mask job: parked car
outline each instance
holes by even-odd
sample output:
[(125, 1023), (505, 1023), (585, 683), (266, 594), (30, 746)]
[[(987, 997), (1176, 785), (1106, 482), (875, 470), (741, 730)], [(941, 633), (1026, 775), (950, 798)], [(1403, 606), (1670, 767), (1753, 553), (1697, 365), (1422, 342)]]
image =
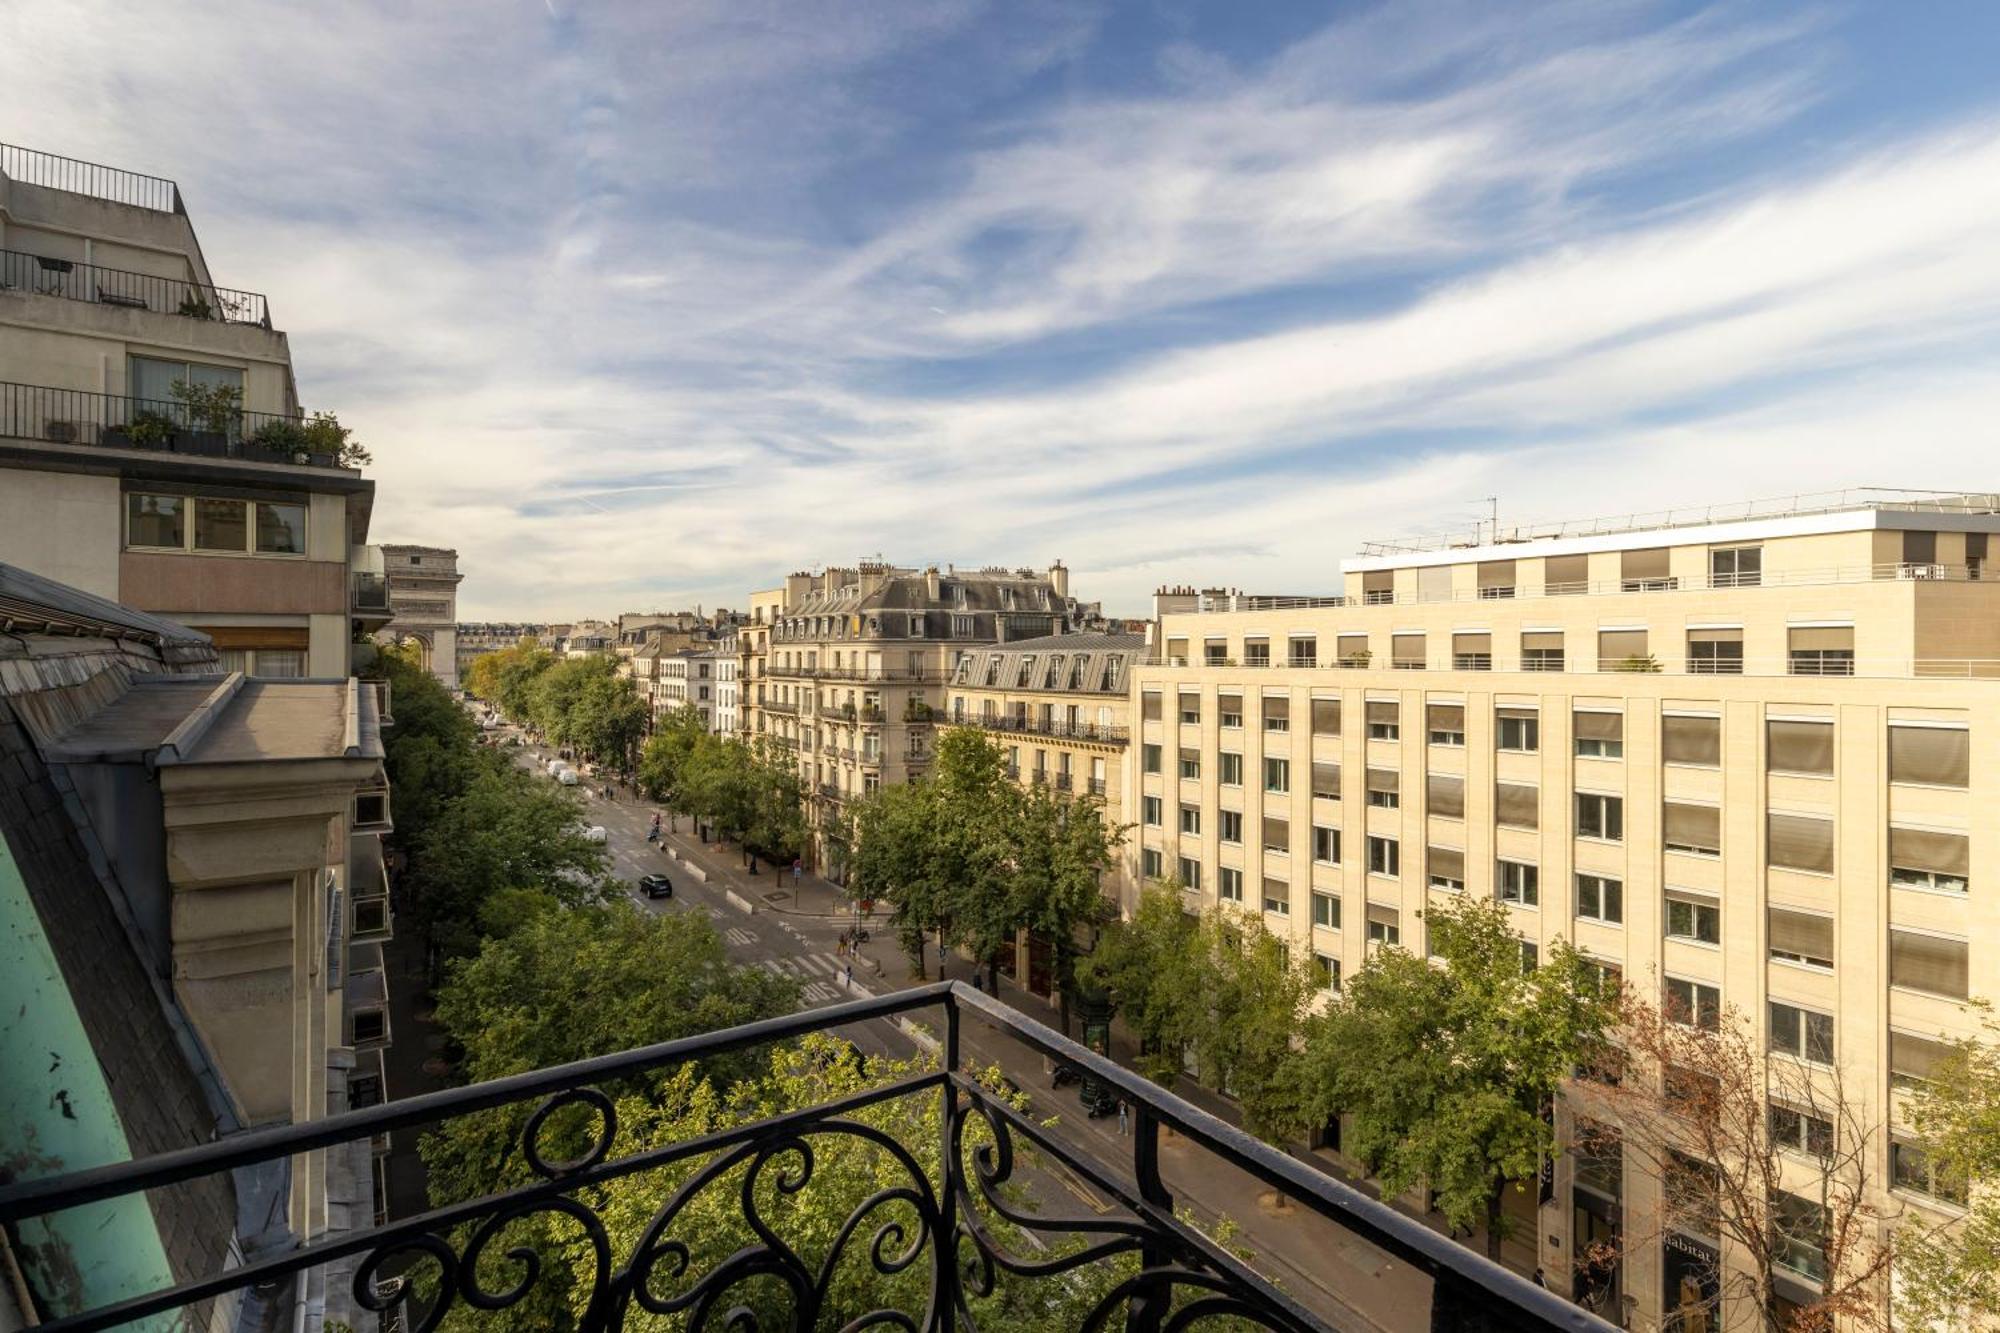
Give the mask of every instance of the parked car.
[(556, 779), (562, 786), (576, 786), (579, 782), (579, 777), (575, 771), (564, 767), (556, 772)]
[(608, 840), (608, 833), (604, 826), (587, 826), (585, 830), (586, 841), (597, 844), (605, 844)]
[(665, 875), (655, 873), (642, 876), (638, 883), (641, 890), (648, 899), (673, 896), (673, 886)]

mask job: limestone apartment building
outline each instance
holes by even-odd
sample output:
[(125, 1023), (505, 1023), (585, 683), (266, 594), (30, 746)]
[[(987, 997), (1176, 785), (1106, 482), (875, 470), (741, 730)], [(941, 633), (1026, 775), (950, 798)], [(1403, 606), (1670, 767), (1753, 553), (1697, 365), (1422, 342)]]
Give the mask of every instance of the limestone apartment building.
[[(282, 444), (301, 417), (288, 344), (262, 295), (216, 284), (177, 187), (168, 180), (0, 144), (0, 493), (0, 560), (140, 610), (161, 614), (210, 634), (225, 667), (267, 677), (347, 676), (353, 639), (390, 619), (379, 554), (366, 546), (374, 483), (326, 456)], [(240, 408), (190, 406), (176, 387), (241, 391)]]
[(808, 824), (814, 830), (812, 854), (836, 878), (842, 871), (836, 856), (829, 864), (826, 830), (848, 803), (886, 783), (899, 783), (925, 771), (934, 751), (933, 732), (944, 715), (946, 688), (961, 658), (979, 647), (1062, 632), (1078, 611), (1068, 592), (1068, 570), (1058, 562), (1046, 570), (903, 568), (875, 562), (788, 577), (781, 605), (765, 593), (753, 594), (750, 622), (738, 636), (748, 656), (741, 685), (748, 683), (749, 700), (738, 704), (754, 736), (757, 726), (795, 758), (808, 790)]
[[(1422, 908), (1445, 894), (1487, 894), (1509, 904), (1527, 950), (1566, 936), (1614, 971), (1700, 1016), (1731, 1007), (1762, 1029), (1772, 1058), (1837, 1062), (1877, 1123), (1937, 1056), (1940, 1034), (1971, 1034), (1966, 999), (2000, 997), (2000, 919), (1987, 898), (2000, 873), (2000, 590), (1986, 559), (2000, 520), (2000, 496), (1850, 493), (1738, 510), (1578, 524), (1491, 539), (1380, 544), (1344, 564), (1341, 595), (1316, 599), (1200, 594), (1161, 597), (1161, 655), (1132, 673), (1141, 721), (1126, 776), (1144, 875), (1181, 877), (1192, 904), (1238, 903), (1316, 957), (1333, 986), (1382, 941), (1424, 950)], [(1622, 1208), (1654, 1209), (1654, 1184), (1611, 1163), (1582, 1177), (1567, 1160), (1517, 1262), (1568, 1275), (1570, 1256), (1619, 1227)], [(1617, 1317), (1623, 1301), (1653, 1320), (1677, 1282), (1673, 1250), (1629, 1259), (1585, 1297)], [(1872, 1178), (1892, 1185), (1897, 1206), (1945, 1209), (1919, 1159), (1882, 1135)], [(1679, 1253), (1714, 1255), (1715, 1238), (1686, 1237)]]

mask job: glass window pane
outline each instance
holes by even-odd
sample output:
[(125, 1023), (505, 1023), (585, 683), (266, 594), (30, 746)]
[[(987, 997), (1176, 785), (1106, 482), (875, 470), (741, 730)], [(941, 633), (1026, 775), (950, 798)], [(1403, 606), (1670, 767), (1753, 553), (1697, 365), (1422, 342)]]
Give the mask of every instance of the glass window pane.
[(175, 380), (187, 379), (189, 368), (185, 363), (138, 356), (130, 358), (128, 391), (130, 397), (172, 403), (171, 387)]
[(128, 494), (128, 544), (132, 546), (180, 549), (185, 546), (185, 500), (178, 496), (138, 494)]
[(195, 546), (197, 550), (227, 551), (242, 552), (247, 550), (247, 525), (246, 502), (201, 498), (196, 500), (195, 523)]
[(257, 507), (257, 551), (264, 553), (305, 554), (306, 505), (258, 502)]

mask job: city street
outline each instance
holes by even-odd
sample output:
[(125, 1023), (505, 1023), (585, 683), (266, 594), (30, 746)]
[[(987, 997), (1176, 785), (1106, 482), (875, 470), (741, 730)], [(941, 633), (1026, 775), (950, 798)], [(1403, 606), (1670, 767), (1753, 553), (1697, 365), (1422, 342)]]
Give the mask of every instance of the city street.
[[(875, 994), (919, 983), (892, 937), (877, 928), (853, 960), (840, 954), (841, 935), (854, 923), (847, 900), (836, 887), (808, 873), (795, 889), (791, 873), (760, 864), (758, 875), (747, 874), (739, 848), (700, 841), (685, 818), (670, 832), (668, 814), (661, 812), (664, 848), (645, 840), (655, 808), (622, 787), (607, 801), (600, 782), (582, 787), (588, 821), (606, 828), (610, 866), (638, 906), (653, 912), (703, 912), (713, 920), (734, 960), (799, 979), (803, 1007), (821, 1007), (848, 995)], [(1307, 1306), (1345, 1327), (1399, 1330), (1427, 1327), (1430, 1283), (1423, 1275), (1300, 1206), (1277, 1201), (1248, 1177), (1171, 1134), (1161, 1142), (1162, 1171), (1177, 1203), (1211, 1226), (1225, 1216), (1241, 1229), (1231, 1244), (1250, 1251), (1250, 1262)], [(1074, 1086), (1054, 1089), (1042, 1056), (974, 1021), (961, 1034), (966, 1060), (997, 1067), (1030, 1097), (1035, 1115), (1056, 1118), (1051, 1134), (1122, 1182), (1129, 1182), (1130, 1141), (1120, 1137), (1116, 1117), (1091, 1118), (1083, 1112)], [(868, 1023), (837, 1030), (867, 1054), (907, 1058), (917, 1050), (913, 1041), (885, 1023)], [(1082, 1182), (1065, 1178), (1040, 1201), (1050, 1215), (1111, 1207)], [(1002, 977), (1001, 997), (1039, 1021), (1055, 1023), (1053, 1007)], [(636, 886), (646, 873), (668, 874), (675, 891), (669, 899), (645, 899)], [(553, 752), (528, 746), (520, 751), (523, 764), (545, 764)], [(1226, 1104), (1203, 1097), (1203, 1108), (1230, 1118)], [(970, 963), (954, 959), (954, 974), (969, 974)], [(703, 871), (705, 882), (687, 873), (688, 863)]]

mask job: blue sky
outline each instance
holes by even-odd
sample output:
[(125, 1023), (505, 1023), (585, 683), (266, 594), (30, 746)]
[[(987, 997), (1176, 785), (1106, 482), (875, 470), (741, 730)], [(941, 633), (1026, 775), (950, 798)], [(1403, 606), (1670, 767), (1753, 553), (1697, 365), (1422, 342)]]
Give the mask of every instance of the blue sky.
[(733, 603), (791, 570), (876, 555), (903, 562), (1072, 566), (1076, 591), (1133, 614), (1162, 582), (1322, 592), (1361, 540), (1466, 525), (1497, 495), (1502, 517), (1527, 521), (1868, 485), (1993, 488), (2000, 449), (2000, 7), (1989, 3), (1159, 3), (464, 3), (71, 3), (0, 11), (0, 139), (178, 178), (220, 282), (269, 293), (309, 406), (335, 409), (377, 453), (375, 538), (458, 546), (466, 617), (562, 617)]

